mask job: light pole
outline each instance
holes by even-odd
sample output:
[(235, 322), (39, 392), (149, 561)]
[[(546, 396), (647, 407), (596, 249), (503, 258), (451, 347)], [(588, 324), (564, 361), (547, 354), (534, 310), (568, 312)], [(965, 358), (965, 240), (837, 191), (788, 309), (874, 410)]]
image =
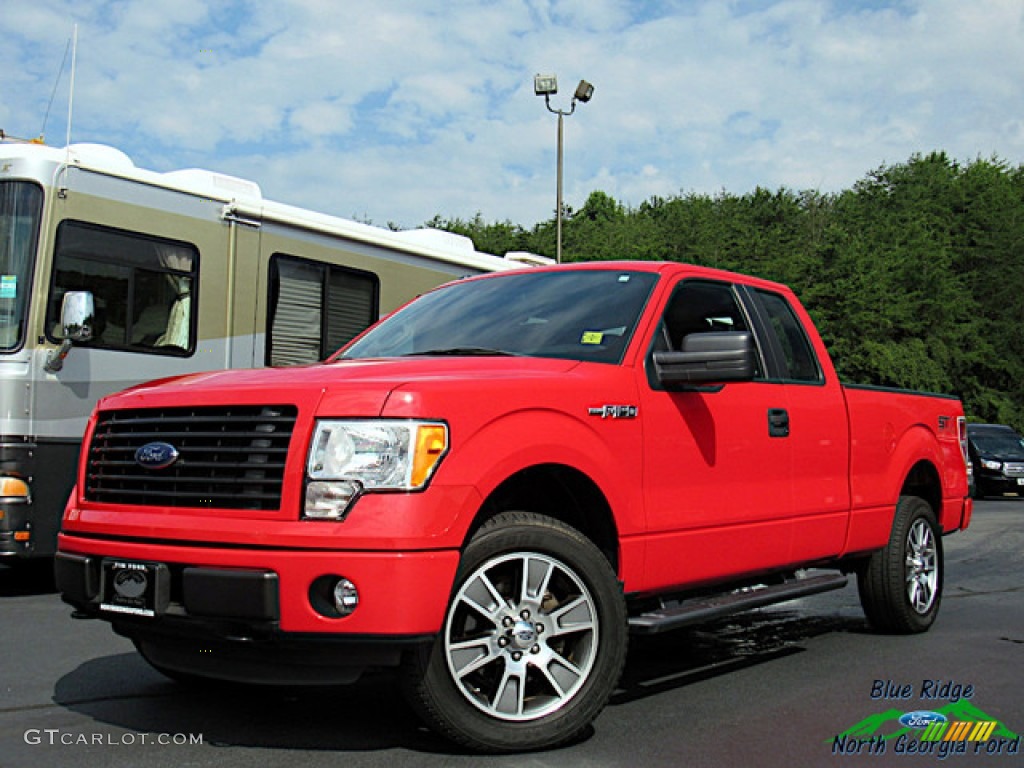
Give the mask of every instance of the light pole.
[(556, 263), (562, 263), (562, 226), (563, 204), (563, 117), (574, 114), (577, 101), (584, 103), (588, 102), (592, 97), (594, 89), (593, 85), (584, 80), (580, 81), (572, 98), (569, 111), (551, 108), (550, 96), (557, 93), (557, 79), (555, 75), (544, 75), (536, 74), (534, 80), (535, 94), (539, 96), (543, 95), (547, 109), (558, 116), (557, 139), (557, 181), (556, 204)]

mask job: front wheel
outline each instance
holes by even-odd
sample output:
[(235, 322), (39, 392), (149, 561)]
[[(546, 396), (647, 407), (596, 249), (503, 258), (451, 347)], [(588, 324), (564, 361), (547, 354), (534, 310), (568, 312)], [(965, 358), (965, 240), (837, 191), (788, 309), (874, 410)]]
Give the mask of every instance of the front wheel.
[(903, 496), (899, 500), (889, 541), (885, 548), (873, 554), (858, 575), (858, 587), (862, 605), (871, 624), (881, 631), (906, 634), (926, 631), (934, 621), (940, 605), (943, 582), (943, 557), (941, 537), (930, 505), (919, 497)]
[(463, 555), (441, 633), (429, 651), (409, 655), (405, 669), (408, 695), (413, 706), (434, 729), (469, 748), (489, 752), (523, 751), (555, 746), (578, 737), (604, 707), (621, 674), (627, 645), (625, 604), (621, 589), (607, 559), (584, 535), (559, 521), (526, 512), (505, 512), (488, 521), (471, 540)]

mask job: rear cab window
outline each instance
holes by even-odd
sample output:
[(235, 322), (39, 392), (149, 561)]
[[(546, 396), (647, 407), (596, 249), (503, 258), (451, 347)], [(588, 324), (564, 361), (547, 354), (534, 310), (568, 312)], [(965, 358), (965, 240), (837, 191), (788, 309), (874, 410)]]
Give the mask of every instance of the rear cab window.
[(758, 288), (754, 292), (765, 315), (769, 337), (768, 342), (774, 346), (782, 378), (787, 382), (814, 384), (820, 384), (824, 382), (822, 369), (804, 328), (787, 299), (780, 294)]

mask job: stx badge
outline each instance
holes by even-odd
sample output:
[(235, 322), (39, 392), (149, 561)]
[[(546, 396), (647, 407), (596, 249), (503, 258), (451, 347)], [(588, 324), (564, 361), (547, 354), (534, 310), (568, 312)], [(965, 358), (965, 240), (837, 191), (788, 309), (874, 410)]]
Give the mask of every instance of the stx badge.
[(609, 418), (616, 419), (629, 419), (636, 418), (638, 414), (638, 408), (634, 405), (606, 405), (599, 407), (591, 407), (588, 411), (589, 415), (595, 416), (599, 416), (603, 419)]

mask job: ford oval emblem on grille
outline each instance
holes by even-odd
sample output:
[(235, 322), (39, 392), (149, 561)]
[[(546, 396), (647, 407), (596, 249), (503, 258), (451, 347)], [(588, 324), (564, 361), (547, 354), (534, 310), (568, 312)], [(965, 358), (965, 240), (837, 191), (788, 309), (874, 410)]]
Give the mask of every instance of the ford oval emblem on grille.
[(137, 449), (135, 453), (135, 462), (146, 469), (155, 470), (163, 469), (173, 464), (179, 457), (179, 451), (172, 445), (165, 442), (150, 442)]

